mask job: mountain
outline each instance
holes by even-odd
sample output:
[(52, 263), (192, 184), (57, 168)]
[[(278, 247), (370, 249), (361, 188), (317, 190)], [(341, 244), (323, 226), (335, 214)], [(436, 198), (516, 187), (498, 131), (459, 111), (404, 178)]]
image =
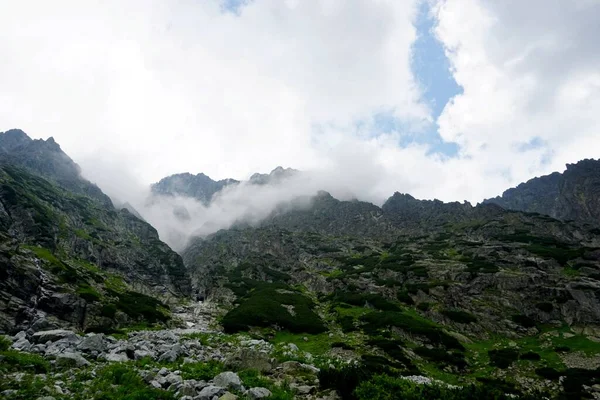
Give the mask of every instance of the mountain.
[[(540, 214), (506, 210), (495, 204), (448, 203), (418, 200), (407, 194), (396, 193), (381, 207), (357, 201), (338, 201), (323, 191), (307, 206), (277, 211), (257, 227), (238, 227), (193, 240), (182, 256), (200, 296), (218, 304), (230, 305), (221, 323), (228, 334), (250, 331), (256, 337), (275, 342), (284, 336), (304, 340), (323, 357), (339, 356), (359, 363), (365, 371), (386, 371), (393, 375), (425, 375), (464, 385), (472, 383), (491, 385), (519, 396), (536, 391), (532, 398), (543, 398), (541, 392), (569, 392), (574, 397), (588, 395), (583, 385), (594, 385), (600, 351), (600, 231), (575, 222), (562, 221)], [(352, 389), (357, 381), (345, 380), (351, 370), (326, 369), (321, 378), (348, 398), (353, 398)], [(562, 384), (550, 376), (570, 376)], [(583, 377), (574, 384), (574, 376)]]
[(195, 175), (188, 173), (182, 173), (166, 177), (151, 186), (152, 194), (176, 196), (184, 196), (194, 198), (206, 205), (210, 203), (214, 195), (225, 187), (239, 183), (240, 182), (232, 179), (227, 179), (215, 181), (206, 175), (202, 173)]
[[(232, 179), (225, 179), (216, 181), (202, 173), (194, 175), (189, 173), (181, 173), (166, 177), (151, 186), (152, 193), (156, 195), (179, 196), (183, 196), (197, 199), (205, 205), (210, 204), (214, 195), (227, 186), (238, 184), (242, 182)], [(251, 184), (260, 185), (275, 184), (292, 177), (299, 173), (296, 169), (277, 167), (268, 174), (263, 174), (257, 173), (253, 174), (247, 182)]]
[(163, 302), (189, 295), (191, 289), (181, 257), (160, 240), (157, 232), (154, 228), (125, 209), (116, 210), (107, 196), (96, 186), (80, 177), (78, 166), (67, 156), (53, 140), (32, 140), (21, 131), (13, 130), (0, 134), (0, 257), (3, 267), (0, 271), (0, 330), (31, 329), (69, 325), (82, 330), (104, 330), (117, 328), (142, 321), (149, 323), (168, 320), (167, 304)]
[(568, 164), (565, 173), (555, 173), (530, 180), (506, 191), (501, 196), (486, 200), (485, 203), (494, 203), (507, 209), (544, 214), (562, 220), (571, 220), (586, 224), (600, 226), (600, 160), (586, 159), (574, 164)]

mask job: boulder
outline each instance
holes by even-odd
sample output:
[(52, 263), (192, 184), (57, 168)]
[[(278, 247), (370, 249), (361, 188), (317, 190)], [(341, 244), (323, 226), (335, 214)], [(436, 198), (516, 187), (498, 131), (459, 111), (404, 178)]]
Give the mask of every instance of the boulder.
[(225, 392), (225, 389), (221, 387), (211, 385), (202, 389), (196, 398), (198, 400), (212, 400), (214, 396), (219, 396)]
[(35, 332), (32, 336), (32, 341), (35, 343), (45, 343), (49, 341), (54, 342), (60, 340), (66, 340), (70, 342), (79, 342), (79, 338), (73, 331), (67, 330), (63, 330), (60, 329), (56, 330), (43, 331)]
[(260, 399), (270, 397), (272, 394), (268, 389), (260, 387), (255, 387), (257, 388), (252, 388), (248, 390), (246, 394), (248, 398), (253, 400), (256, 399)]
[(19, 339), (12, 344), (12, 348), (22, 351), (30, 351), (30, 350), (32, 346), (30, 342), (27, 339), (23, 338)]
[(242, 383), (239, 377), (236, 373), (229, 371), (220, 373), (220, 374), (214, 377), (213, 381), (214, 385), (222, 387), (229, 389), (237, 390), (241, 390), (242, 387)]
[(100, 353), (106, 351), (108, 345), (104, 338), (104, 334), (90, 334), (82, 339), (82, 341), (77, 345), (77, 349), (84, 352), (95, 352)]
[(112, 362), (125, 362), (129, 360), (129, 359), (125, 353), (109, 353), (104, 356), (105, 360)]
[(274, 366), (270, 359), (268, 354), (251, 349), (244, 348), (227, 359), (225, 365), (229, 368), (237, 370), (241, 370), (248, 369), (257, 370), (261, 372), (271, 372)]
[(227, 392), (220, 397), (219, 396), (219, 400), (237, 400), (238, 398), (239, 397), (229, 392)]
[(78, 353), (62, 353), (57, 355), (56, 360), (56, 365), (58, 366), (67, 368), (72, 367), (81, 367), (86, 366), (90, 364), (87, 360)]

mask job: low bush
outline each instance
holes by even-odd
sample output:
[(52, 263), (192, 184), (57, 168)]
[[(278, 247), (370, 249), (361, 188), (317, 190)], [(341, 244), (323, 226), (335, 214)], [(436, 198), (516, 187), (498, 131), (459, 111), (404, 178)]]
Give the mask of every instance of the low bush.
[(526, 328), (531, 328), (536, 326), (536, 322), (531, 318), (525, 315), (517, 314), (518, 315), (514, 315), (511, 317), (512, 321)]
[(467, 324), (472, 323), (477, 321), (477, 318), (471, 314), (462, 310), (444, 310), (440, 312), (451, 320), (458, 323)]
[(335, 302), (344, 303), (360, 307), (362, 307), (368, 304), (369, 305), (376, 309), (384, 311), (398, 311), (400, 310), (399, 306), (391, 302), (382, 296), (377, 294), (368, 294), (344, 292), (337, 291), (329, 298)]
[[(171, 392), (152, 388), (147, 385), (133, 366), (121, 364), (112, 364), (103, 368), (97, 372), (97, 378), (91, 383), (90, 392), (95, 394), (94, 399), (97, 400), (175, 400), (175, 395)], [(75, 394), (74, 399), (86, 398)]]
[[(225, 315), (222, 322), (226, 333), (234, 333), (247, 330), (251, 327), (268, 327), (275, 326), (286, 329), (295, 333), (322, 333), (327, 329), (321, 320), (313, 310), (314, 304), (309, 298), (297, 292), (292, 291), (291, 288), (281, 289), (277, 285), (265, 284), (249, 293), (245, 298), (240, 300), (240, 304)], [(293, 308), (292, 313), (284, 306), (289, 306)]]
[(464, 354), (456, 352), (450, 352), (443, 349), (435, 348), (419, 347), (414, 350), (416, 354), (428, 360), (442, 365), (443, 366), (450, 365), (455, 366), (460, 369), (464, 369), (467, 365)]
[(548, 302), (543, 302), (535, 304), (536, 308), (537, 308), (542, 311), (548, 313), (552, 311), (554, 307), (553, 308), (553, 304)]
[(554, 351), (560, 353), (564, 353), (569, 352), (572, 350), (567, 346), (556, 346), (555, 348), (554, 346)]
[(0, 352), (3, 351), (5, 351), (9, 349), (12, 343), (12, 342), (8, 337), (1, 335), (0, 336)]
[(46, 373), (50, 370), (50, 366), (49, 362), (39, 355), (17, 351), (7, 350), (0, 353), (2, 357), (1, 367), (6, 367), (10, 371), (18, 371), (38, 373)]
[(406, 313), (394, 312), (385, 311), (387, 312), (372, 312), (361, 317), (361, 320), (366, 323), (363, 328), (365, 332), (372, 336), (376, 336), (380, 330), (395, 327), (414, 335), (425, 337), (434, 345), (440, 345), (446, 348), (464, 351), (464, 346), (454, 337), (444, 332), (441, 328), (426, 320), (418, 318)]
[[(417, 384), (406, 379), (384, 375), (377, 375), (368, 381), (362, 382), (355, 391), (355, 395), (358, 400), (421, 400), (425, 399), (436, 400), (472, 400), (476, 399), (497, 400), (506, 400), (515, 398), (513, 394), (508, 394), (495, 387), (483, 384), (474, 385), (457, 388), (451, 388), (441, 385), (434, 384), (430, 385)], [(521, 394), (517, 397), (521, 400), (536, 400), (540, 398), (539, 394), (529, 395)]]
[(489, 350), (488, 353), (490, 360), (490, 364), (499, 368), (504, 369), (508, 368), (514, 361), (518, 360), (519, 356), (519, 351), (512, 349), (499, 349), (497, 350)]
[(540, 354), (530, 351), (520, 355), (519, 358), (522, 360), (526, 360), (537, 361), (541, 360), (541, 358)]
[[(130, 291), (121, 293), (108, 289), (110, 294), (118, 299), (114, 305), (117, 309), (125, 313), (133, 319), (139, 320), (143, 320), (148, 323), (165, 322), (169, 320), (170, 316), (162, 310), (167, 310), (168, 306), (163, 303), (159, 300), (153, 297), (148, 296), (144, 294)], [(103, 308), (103, 311), (110, 311)]]
[(410, 296), (407, 290), (399, 290), (397, 293), (397, 300), (401, 302), (408, 305), (413, 305), (415, 304), (413, 299)]

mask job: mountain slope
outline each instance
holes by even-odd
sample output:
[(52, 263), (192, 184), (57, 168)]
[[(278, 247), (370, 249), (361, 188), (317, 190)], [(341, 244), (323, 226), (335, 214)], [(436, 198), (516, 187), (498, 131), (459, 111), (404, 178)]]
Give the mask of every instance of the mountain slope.
[(116, 210), (108, 198), (94, 185), (80, 178), (77, 166), (51, 141), (33, 141), (19, 132), (10, 131), (0, 136), (0, 148), (4, 149), (0, 156), (0, 257), (3, 261), (2, 278), (0, 282), (0, 330), (26, 329), (46, 324), (53, 326), (72, 325), (80, 329), (113, 328), (144, 320), (148, 323), (167, 320), (169, 314), (160, 310), (164, 305), (156, 297), (165, 300), (190, 294), (190, 286), (181, 257), (160, 240), (155, 229), (126, 210)]
[(507, 209), (544, 214), (562, 220), (573, 220), (582, 223), (600, 226), (600, 160), (586, 159), (574, 164), (568, 164), (565, 172), (561, 174), (556, 172), (552, 174), (532, 179), (504, 192), (502, 196), (485, 200), (485, 203), (494, 203)]

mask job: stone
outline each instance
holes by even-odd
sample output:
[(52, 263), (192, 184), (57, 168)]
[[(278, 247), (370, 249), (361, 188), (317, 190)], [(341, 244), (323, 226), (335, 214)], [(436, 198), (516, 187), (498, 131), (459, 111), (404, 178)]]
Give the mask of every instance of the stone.
[(268, 354), (247, 348), (242, 348), (242, 349), (229, 357), (225, 362), (226, 367), (236, 370), (243, 370), (248, 369), (257, 370), (261, 372), (270, 372), (274, 367), (274, 366), (270, 359)]
[(158, 360), (160, 362), (175, 362), (179, 356), (178, 352), (174, 350), (169, 350), (161, 355)]
[(104, 334), (92, 334), (83, 338), (81, 342), (77, 345), (77, 349), (84, 352), (96, 352), (100, 353), (106, 351), (108, 345), (104, 338)]
[(214, 377), (213, 381), (214, 385), (226, 388), (228, 389), (239, 390), (242, 388), (242, 383), (238, 375), (231, 371), (226, 371)]
[(86, 366), (91, 363), (88, 361), (78, 353), (62, 353), (57, 355), (56, 362), (57, 366), (68, 368), (66, 367), (81, 367)]
[(126, 354), (122, 353), (109, 353), (104, 356), (105, 360), (112, 362), (125, 362), (129, 360), (129, 359)]
[(20, 331), (13, 337), (13, 341), (16, 341), (20, 339), (26, 339), (27, 335), (25, 331)]
[(227, 392), (220, 397), (219, 396), (219, 400), (237, 400), (238, 398), (239, 397), (229, 392)]
[(135, 350), (134, 353), (134, 359), (137, 360), (148, 357), (153, 359), (157, 356), (156, 355), (154, 352), (142, 350)]
[(194, 397), (197, 393), (196, 386), (194, 381), (183, 381), (183, 383), (180, 387), (178, 391), (178, 396), (190, 396)]
[(151, 386), (156, 389), (162, 389), (162, 384), (155, 380), (153, 380), (149, 382), (150, 386)]
[(179, 382), (183, 382), (183, 378), (181, 376), (174, 373), (171, 373), (165, 377), (165, 379), (168, 384), (172, 385)]
[(299, 386), (295, 386), (296, 391), (300, 394), (303, 395), (307, 395), (312, 393), (316, 391), (316, 387), (314, 386), (305, 385), (301, 385)]
[(21, 338), (16, 341), (12, 344), (12, 348), (22, 351), (30, 351), (30, 350), (32, 346), (30, 342), (25, 338)]
[(42, 397), (39, 397), (35, 400), (55, 400), (55, 398), (51, 396), (46, 396)]
[(67, 340), (70, 342), (78, 342), (79, 338), (73, 331), (57, 329), (57, 330), (42, 331), (36, 332), (32, 335), (32, 341), (35, 343), (46, 343), (49, 341), (54, 342), (60, 340)]
[(248, 390), (246, 394), (249, 398), (253, 400), (256, 399), (260, 399), (270, 397), (272, 394), (268, 389), (260, 387), (255, 387), (257, 388), (252, 388)]
[(219, 396), (225, 392), (224, 388), (211, 385), (202, 389), (196, 398), (198, 400), (211, 400), (215, 396)]

